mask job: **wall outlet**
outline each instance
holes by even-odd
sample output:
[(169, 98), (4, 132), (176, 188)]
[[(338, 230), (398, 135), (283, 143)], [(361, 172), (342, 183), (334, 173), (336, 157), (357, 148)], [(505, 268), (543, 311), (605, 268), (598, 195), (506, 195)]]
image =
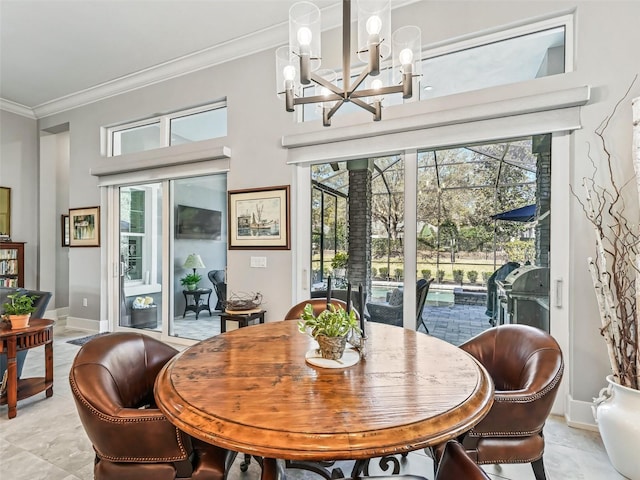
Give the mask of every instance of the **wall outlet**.
[(82, 305), (83, 307), (87, 307), (88, 305), (88, 300), (87, 298), (83, 298), (82, 301)]
[(266, 257), (253, 257), (252, 255), (250, 262), (250, 267), (253, 268), (266, 268), (267, 266), (267, 261)]

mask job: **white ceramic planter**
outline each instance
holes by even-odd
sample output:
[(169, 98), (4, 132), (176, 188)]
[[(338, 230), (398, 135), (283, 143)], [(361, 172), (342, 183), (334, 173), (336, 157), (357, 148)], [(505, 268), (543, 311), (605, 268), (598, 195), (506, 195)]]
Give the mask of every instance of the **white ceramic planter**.
[(602, 440), (610, 460), (615, 469), (624, 476), (632, 480), (640, 480), (640, 390), (636, 390), (616, 384), (611, 375), (606, 378), (609, 386), (601, 390), (599, 398), (595, 399), (593, 410), (595, 419), (598, 424)]

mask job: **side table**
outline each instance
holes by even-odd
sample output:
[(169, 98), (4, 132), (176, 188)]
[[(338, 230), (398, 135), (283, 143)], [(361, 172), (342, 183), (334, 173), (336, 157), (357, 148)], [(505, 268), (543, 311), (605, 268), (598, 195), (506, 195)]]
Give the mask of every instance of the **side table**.
[[(17, 414), (17, 401), (27, 398), (44, 391), (47, 398), (53, 396), (53, 320), (41, 319), (31, 319), (28, 327), (21, 329), (12, 329), (4, 323), (0, 328), (0, 353), (7, 353), (7, 374), (6, 391), (0, 397), (0, 405), (8, 404), (8, 419), (14, 418)], [(17, 351), (43, 346), (45, 347), (45, 377), (17, 379), (17, 363), (16, 359)]]
[(226, 321), (234, 321), (238, 322), (238, 328), (240, 328), (248, 326), (249, 322), (253, 320), (259, 320), (259, 323), (264, 323), (264, 316), (267, 310), (254, 309), (256, 310), (240, 311), (233, 311), (227, 310), (221, 314), (220, 318), (221, 320), (221, 333), (226, 333)]
[[(182, 317), (185, 318), (187, 311), (191, 311), (195, 312), (197, 321), (199, 314), (199, 312), (205, 310), (211, 315), (210, 305), (209, 305), (212, 289), (200, 288), (202, 289), (188, 290), (183, 290), (184, 300), (185, 298), (185, 309)], [(200, 296), (207, 295), (206, 301)], [(188, 300), (193, 297), (193, 304)]]

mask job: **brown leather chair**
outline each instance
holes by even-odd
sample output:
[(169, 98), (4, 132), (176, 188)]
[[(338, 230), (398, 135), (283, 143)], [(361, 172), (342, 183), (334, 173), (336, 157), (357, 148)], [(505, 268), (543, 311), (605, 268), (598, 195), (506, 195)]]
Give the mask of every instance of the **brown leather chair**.
[[(304, 309), (307, 304), (311, 304), (313, 308), (313, 311), (316, 316), (325, 310), (326, 310), (327, 303), (326, 298), (313, 298), (301, 302), (293, 306), (286, 314), (284, 320), (298, 320), (300, 319)], [(331, 298), (331, 302), (336, 308), (339, 306), (346, 310), (347, 305), (346, 302), (335, 298)], [(358, 319), (359, 317), (357, 310), (355, 312)]]
[(463, 445), (473, 460), (478, 464), (531, 463), (536, 480), (542, 480), (546, 478), (542, 457), (544, 449), (543, 427), (552, 407), (563, 373), (563, 360), (560, 348), (554, 338), (546, 332), (531, 326), (512, 324), (491, 328), (464, 343), (460, 347), (474, 357), (485, 367), (492, 378), (495, 386), (494, 402), (488, 414), (472, 429), (458, 439)]
[(113, 333), (92, 339), (80, 349), (72, 365), (69, 378), (80, 419), (96, 453), (94, 472), (95, 479), (159, 480), (180, 478), (199, 480), (223, 480), (226, 467), (232, 462), (234, 454), (220, 448), (198, 441), (173, 426), (155, 405), (153, 390), (156, 377), (162, 367), (177, 353), (175, 349), (153, 338), (137, 333)]

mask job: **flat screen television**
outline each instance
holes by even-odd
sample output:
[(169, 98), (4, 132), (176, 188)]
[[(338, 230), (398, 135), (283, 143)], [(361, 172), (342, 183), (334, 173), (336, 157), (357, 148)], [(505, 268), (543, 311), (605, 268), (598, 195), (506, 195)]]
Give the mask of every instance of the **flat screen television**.
[(176, 226), (176, 239), (192, 239), (219, 240), (221, 237), (221, 220), (222, 215), (220, 211), (206, 209), (182, 205), (177, 205)]

